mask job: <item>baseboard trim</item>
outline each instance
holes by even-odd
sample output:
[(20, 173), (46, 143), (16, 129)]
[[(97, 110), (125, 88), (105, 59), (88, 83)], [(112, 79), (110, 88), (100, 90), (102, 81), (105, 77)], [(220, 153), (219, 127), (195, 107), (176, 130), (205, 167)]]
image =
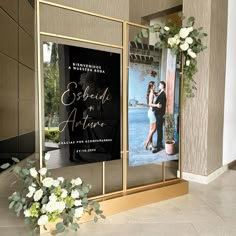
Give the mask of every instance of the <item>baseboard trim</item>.
[(236, 160), (232, 161), (232, 162), (228, 164), (228, 168), (230, 169), (235, 168), (236, 164)]
[[(212, 173), (210, 175), (206, 176), (199, 175), (185, 172), (182, 172), (182, 179), (189, 181), (198, 183), (203, 184), (208, 184), (215, 180), (218, 177), (224, 173), (229, 169), (228, 165), (224, 165), (226, 166), (223, 166)], [(179, 176), (179, 173), (178, 174)]]

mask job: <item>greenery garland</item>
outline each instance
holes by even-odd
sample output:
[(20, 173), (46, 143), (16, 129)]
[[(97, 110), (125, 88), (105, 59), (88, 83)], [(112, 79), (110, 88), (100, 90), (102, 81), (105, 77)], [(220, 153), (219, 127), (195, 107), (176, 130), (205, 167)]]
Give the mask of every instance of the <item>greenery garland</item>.
[[(204, 27), (194, 28), (195, 18), (191, 16), (187, 20), (186, 26), (180, 26), (169, 19), (166, 25), (164, 20), (162, 20), (162, 24), (156, 24), (151, 26), (147, 29), (143, 29), (135, 36), (135, 41), (141, 43), (143, 38), (148, 38), (151, 32), (152, 33), (156, 34), (158, 40), (155, 45), (155, 47), (161, 49), (166, 48), (170, 48), (173, 53), (181, 60), (181, 53), (184, 57), (184, 63), (183, 67), (184, 77), (184, 94), (186, 98), (194, 97), (194, 92), (197, 88), (196, 86), (196, 82), (193, 77), (197, 71), (197, 55), (208, 47), (203, 45), (202, 39), (208, 35), (202, 31)], [(182, 13), (178, 13), (179, 16), (183, 21), (185, 18)]]

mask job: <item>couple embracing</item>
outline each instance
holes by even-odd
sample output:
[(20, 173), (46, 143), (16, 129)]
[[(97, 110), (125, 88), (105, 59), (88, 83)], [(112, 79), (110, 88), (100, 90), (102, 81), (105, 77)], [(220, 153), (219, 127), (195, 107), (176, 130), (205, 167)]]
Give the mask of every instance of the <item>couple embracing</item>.
[[(153, 154), (161, 150), (163, 147), (162, 143), (163, 139), (163, 125), (164, 119), (163, 117), (165, 113), (166, 105), (166, 98), (165, 89), (166, 85), (164, 81), (160, 81), (159, 84), (159, 91), (157, 94), (155, 91), (156, 87), (154, 81), (150, 81), (148, 86), (147, 93), (147, 103), (149, 107), (148, 113), (148, 117), (150, 122), (150, 127), (148, 136), (144, 144), (145, 148), (145, 149), (152, 150)], [(153, 145), (153, 136), (156, 131), (157, 131), (157, 145), (155, 148)]]

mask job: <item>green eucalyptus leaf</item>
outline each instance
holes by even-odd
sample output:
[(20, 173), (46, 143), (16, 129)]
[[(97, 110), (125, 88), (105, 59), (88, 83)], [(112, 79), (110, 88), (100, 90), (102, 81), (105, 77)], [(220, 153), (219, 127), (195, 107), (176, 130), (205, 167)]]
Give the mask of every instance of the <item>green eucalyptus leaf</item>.
[(142, 29), (141, 32), (142, 32), (142, 36), (145, 38), (148, 38), (149, 37), (149, 33), (148, 29)]
[(96, 223), (98, 221), (98, 217), (96, 216), (94, 216), (94, 222)]
[(13, 172), (17, 174), (19, 174), (19, 173), (21, 169), (21, 167), (17, 166), (15, 168), (14, 166)]
[(138, 37), (137, 36), (137, 40), (135, 40), (139, 43), (142, 43), (142, 39)]
[(12, 201), (9, 205), (9, 209), (12, 209), (15, 203), (15, 201)]
[(101, 215), (99, 216), (103, 219), (105, 219), (107, 218), (103, 215)]
[(200, 33), (198, 37), (201, 38), (205, 37), (204, 34), (203, 32), (201, 35)]
[(188, 18), (187, 23), (188, 24), (189, 24), (193, 25), (195, 20), (195, 18), (191, 16), (191, 17)]
[(82, 199), (82, 204), (87, 204), (88, 202), (88, 198), (86, 197)]
[(20, 195), (16, 193), (16, 194), (13, 195), (12, 198), (13, 201), (19, 201), (20, 199)]
[(61, 223), (57, 223), (56, 225), (56, 229), (58, 233), (61, 233), (65, 231), (65, 227), (63, 223), (59, 222)]
[(149, 32), (154, 33), (155, 31), (155, 29), (153, 25), (151, 27), (150, 25)]
[(42, 204), (46, 204), (48, 201), (48, 197), (45, 195), (42, 200), (41, 202)]
[(6, 163), (2, 165), (0, 167), (2, 169), (6, 169), (11, 165), (8, 163)]
[(82, 188), (82, 190), (84, 193), (88, 193), (89, 192), (89, 188), (86, 186)]
[(29, 170), (25, 168), (23, 168), (22, 171), (23, 175), (25, 176), (29, 175)]
[(77, 230), (79, 227), (80, 226), (76, 223), (72, 223), (71, 225), (71, 229), (75, 231), (77, 231)]
[(17, 217), (21, 216), (20, 215), (20, 211), (17, 211), (16, 214)]
[(15, 206), (14, 205), (15, 211), (20, 212), (22, 210), (23, 206), (21, 202), (17, 202)]
[(79, 194), (82, 199), (85, 195), (86, 194), (82, 191), (84, 190), (79, 189), (78, 192), (79, 190)]
[(99, 210), (100, 206), (100, 204), (98, 202), (94, 202), (93, 206), (96, 212), (96, 210)]
[(184, 17), (183, 12), (178, 12), (178, 16), (183, 20), (185, 19), (185, 15)]
[(24, 220), (25, 224), (30, 224), (31, 222), (29, 218), (27, 216)]
[(17, 158), (13, 157), (11, 158), (14, 162), (19, 163), (21, 161)]

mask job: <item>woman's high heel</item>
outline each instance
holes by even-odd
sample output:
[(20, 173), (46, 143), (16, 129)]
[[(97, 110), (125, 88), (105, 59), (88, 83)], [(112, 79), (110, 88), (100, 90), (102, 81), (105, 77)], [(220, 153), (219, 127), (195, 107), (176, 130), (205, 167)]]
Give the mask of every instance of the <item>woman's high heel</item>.
[(144, 146), (144, 147), (147, 151), (149, 148), (149, 141), (147, 144), (145, 141)]
[(152, 151), (154, 148), (152, 144), (150, 143), (149, 142), (148, 149), (148, 150)]

